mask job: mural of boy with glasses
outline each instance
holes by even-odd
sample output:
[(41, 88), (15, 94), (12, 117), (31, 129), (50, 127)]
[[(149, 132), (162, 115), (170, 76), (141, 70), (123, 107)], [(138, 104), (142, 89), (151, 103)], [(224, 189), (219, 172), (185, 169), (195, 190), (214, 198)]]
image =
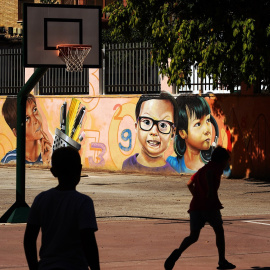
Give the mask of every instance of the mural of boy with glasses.
[[(26, 142), (25, 157), (25, 163), (31, 165), (42, 164), (47, 166), (50, 165), (52, 150), (52, 145), (48, 136), (43, 129), (43, 121), (40, 113), (38, 110), (35, 97), (31, 94), (28, 94), (26, 104), (26, 129), (25, 138)], [(16, 137), (17, 135), (17, 98), (7, 97), (3, 105), (2, 109), (2, 113), (6, 122), (9, 126)], [(6, 154), (2, 159), (0, 163), (15, 163), (17, 155), (17, 150), (15, 149)]]
[(177, 104), (173, 96), (166, 92), (162, 92), (158, 95), (142, 95), (137, 103), (135, 111), (136, 117), (135, 130), (136, 130), (138, 139), (141, 145), (141, 151), (130, 157), (123, 162), (122, 169), (126, 171), (163, 172), (175, 173), (175, 171), (165, 159), (164, 154), (168, 148), (171, 141), (174, 137), (178, 119), (178, 113)]

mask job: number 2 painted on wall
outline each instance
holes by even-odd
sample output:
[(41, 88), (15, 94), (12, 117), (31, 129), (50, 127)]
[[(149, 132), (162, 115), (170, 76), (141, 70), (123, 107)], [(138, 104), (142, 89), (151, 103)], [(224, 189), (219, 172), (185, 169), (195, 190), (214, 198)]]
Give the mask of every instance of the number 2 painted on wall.
[(118, 106), (119, 108), (119, 109), (118, 113), (114, 116), (114, 120), (121, 120), (124, 118), (119, 116), (120, 114), (121, 116), (122, 109), (122, 105), (120, 104), (116, 104), (113, 109), (113, 110), (117, 110)]

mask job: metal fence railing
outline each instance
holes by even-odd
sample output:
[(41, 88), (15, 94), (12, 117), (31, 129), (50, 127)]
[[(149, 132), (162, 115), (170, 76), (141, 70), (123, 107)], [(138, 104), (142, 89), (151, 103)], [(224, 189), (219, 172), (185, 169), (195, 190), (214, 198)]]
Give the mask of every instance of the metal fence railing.
[[(160, 92), (161, 88), (159, 70), (156, 64), (151, 62), (151, 45), (148, 43), (129, 43), (125, 44), (109, 44), (103, 46), (103, 63), (101, 88), (99, 92), (105, 94), (127, 94), (156, 93)], [(49, 68), (37, 86), (35, 93), (41, 95), (71, 95), (75, 94), (89, 95), (89, 69), (84, 68), (82, 72), (66, 72), (64, 68)], [(0, 95), (16, 95), (25, 83), (25, 69), (22, 62), (22, 48), (0, 49)], [(202, 82), (198, 76), (197, 69), (193, 66), (190, 88), (189, 86), (177, 87), (174, 93), (179, 94), (191, 93), (195, 94), (212, 92), (213, 93), (230, 93), (226, 86), (220, 84), (217, 89), (213, 89), (211, 78), (206, 77)], [(240, 91), (240, 85), (234, 88), (234, 92)]]
[(22, 64), (22, 53), (21, 48), (13, 48), (1, 49), (0, 47), (0, 95), (17, 95), (17, 94), (20, 90), (24, 84), (25, 80), (25, 70)]
[[(211, 92), (212, 93), (225, 93), (229, 94), (230, 90), (226, 85), (219, 83), (218, 84), (217, 88), (213, 88), (213, 80), (208, 76), (202, 80), (198, 75), (198, 69), (194, 66), (192, 66), (192, 74), (190, 86), (186, 85), (182, 87), (178, 87), (176, 88), (176, 92), (177, 94), (186, 93), (198, 94)], [(240, 91), (241, 87), (240, 85), (234, 88), (234, 92), (236, 92)]]
[(151, 63), (151, 47), (149, 43), (128, 43), (124, 44), (108, 44), (103, 46), (104, 57), (103, 66), (103, 94), (129, 94), (152, 93), (160, 92), (161, 87), (158, 67), (155, 63)]
[(68, 72), (63, 68), (49, 68), (40, 81), (37, 87), (38, 87), (37, 91), (39, 95), (89, 95), (89, 69), (84, 67), (82, 72)]
[[(35, 93), (41, 95), (67, 95), (80, 94), (85, 95), (89, 94), (89, 68), (84, 68), (82, 72), (68, 72), (63, 68), (49, 68), (38, 84), (37, 84)], [(22, 58), (22, 48), (12, 48), (10, 49), (0, 49), (0, 95), (17, 95), (17, 94), (25, 83), (25, 69), (23, 65)]]

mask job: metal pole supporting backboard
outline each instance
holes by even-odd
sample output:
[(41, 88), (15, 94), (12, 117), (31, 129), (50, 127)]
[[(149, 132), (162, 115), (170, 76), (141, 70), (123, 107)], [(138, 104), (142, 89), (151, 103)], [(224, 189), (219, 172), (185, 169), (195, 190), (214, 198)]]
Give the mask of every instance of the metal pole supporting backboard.
[(14, 204), (10, 207), (0, 219), (0, 223), (26, 223), (27, 219), (30, 208), (25, 201), (25, 134), (26, 112), (26, 104), (27, 96), (42, 77), (45, 73), (49, 67), (43, 67), (37, 69), (30, 78), (20, 91), (17, 96), (17, 146), (16, 169), (16, 200)]

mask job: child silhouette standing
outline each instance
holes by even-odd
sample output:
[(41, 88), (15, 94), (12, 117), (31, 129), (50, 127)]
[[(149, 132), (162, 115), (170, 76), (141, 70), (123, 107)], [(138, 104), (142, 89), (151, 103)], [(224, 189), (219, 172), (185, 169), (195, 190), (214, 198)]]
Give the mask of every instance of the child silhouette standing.
[[(95, 231), (97, 231), (97, 226), (93, 202), (91, 198), (76, 191), (76, 187), (80, 180), (81, 168), (82, 168), (80, 155), (75, 149), (68, 147), (64, 147), (54, 151), (52, 157), (52, 164), (51, 171), (54, 176), (58, 178), (59, 183), (56, 187), (41, 193), (36, 197), (31, 208), (25, 232), (24, 243), (25, 253), (30, 270), (41, 269), (55, 269), (70, 270), (74, 269), (83, 270), (87, 270), (89, 265), (91, 270), (99, 270), (99, 260), (98, 249), (95, 236)], [(39, 254), (41, 259), (38, 263), (36, 242), (40, 228), (42, 235), (42, 242)]]

